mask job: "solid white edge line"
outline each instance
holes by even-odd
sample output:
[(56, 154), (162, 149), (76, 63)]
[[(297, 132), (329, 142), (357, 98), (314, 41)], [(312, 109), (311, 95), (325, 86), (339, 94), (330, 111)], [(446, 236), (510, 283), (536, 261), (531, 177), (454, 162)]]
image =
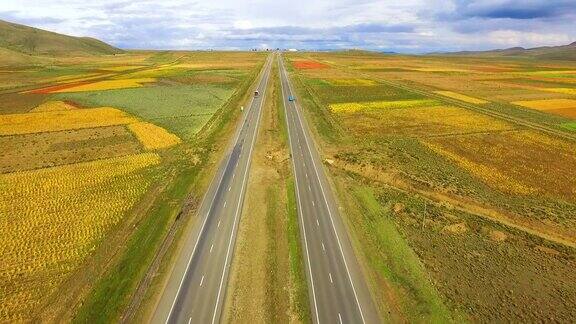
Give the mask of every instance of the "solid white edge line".
[[(295, 180), (296, 189), (298, 206), (297, 210), (299, 215), (302, 226), (302, 230), (304, 235), (304, 239), (306, 255), (309, 273), (314, 304), (314, 309), (316, 316), (316, 323), (320, 323), (317, 303), (315, 291), (314, 282), (311, 266), (305, 226), (301, 208), (301, 201), (298, 183), (296, 179), (296, 169), (295, 160), (296, 159), (292, 158), (292, 163)], [(282, 60), (279, 56), (279, 63), (282, 67), (280, 70), (281, 87), (283, 98), (284, 107), (286, 120), (287, 120), (287, 126), (289, 138), (289, 143), (291, 151), (294, 152), (292, 143), (293, 139), (290, 131), (290, 127), (288, 123), (288, 108), (286, 104), (286, 99), (284, 91), (283, 83), (282, 74), (285, 74), (285, 71)]]
[[(217, 195), (218, 189), (221, 185), (225, 173), (226, 167), (229, 163), (231, 158), (231, 154), (229, 154), (219, 181), (217, 187), (215, 188), (214, 195), (209, 206), (208, 212), (204, 220), (200, 230), (192, 252), (183, 275), (171, 306), (170, 310), (166, 319), (165, 323), (168, 323), (172, 314), (175, 305), (181, 290), (184, 281), (186, 277), (192, 260), (194, 255), (195, 255), (197, 246), (203, 232), (214, 201)], [(238, 141), (241, 133), (242, 127), (239, 127), (236, 132), (234, 141), (231, 142), (229, 150), (231, 151)], [(202, 206), (210, 191), (210, 186), (208, 190), (204, 196), (200, 206)], [(251, 111), (254, 98), (255, 97), (251, 97), (249, 107)], [(258, 84), (259, 85), (264, 77), (265, 71), (260, 77)], [(245, 121), (248, 115), (248, 112), (243, 116)], [(242, 125), (243, 121), (239, 124)], [(209, 185), (211, 186), (213, 182)]]
[[(300, 126), (304, 135), (304, 137), (314, 168), (318, 181), (320, 185), (325, 204), (329, 214), (333, 231), (337, 239), (338, 244), (341, 255), (343, 259), (350, 283), (352, 287), (356, 301), (363, 323), (365, 323), (365, 320), (362, 308), (359, 301), (355, 287), (350, 274), (346, 259), (344, 255), (340, 240), (334, 224), (332, 213), (327, 201), (325, 192), (321, 181), (318, 172), (316, 163), (309, 144), (308, 139), (306, 135), (306, 131), (302, 122), (302, 118), (295, 102), (294, 105)], [(289, 79), (287, 79), (291, 94), (293, 91)]]
[(251, 162), (251, 158), (254, 146), (258, 134), (259, 126), (258, 128), (261, 117), (262, 111), (262, 106), (265, 101), (265, 97), (271, 68), (271, 61), (270, 63), (265, 74), (266, 76), (266, 81), (264, 85), (264, 88), (258, 111), (258, 117), (255, 126), (255, 131), (253, 135), (249, 153), (248, 156), (247, 163), (243, 177), (242, 185), (236, 210), (231, 234), (228, 246), (227, 251), (225, 262), (221, 278), (218, 292), (215, 307), (213, 313), (212, 324), (216, 323), (216, 315), (218, 311), (222, 289), (223, 284), (229, 259), (234, 236), (235, 236), (238, 219), (239, 212), (243, 199), (242, 199), (246, 183), (247, 175), (250, 168)]

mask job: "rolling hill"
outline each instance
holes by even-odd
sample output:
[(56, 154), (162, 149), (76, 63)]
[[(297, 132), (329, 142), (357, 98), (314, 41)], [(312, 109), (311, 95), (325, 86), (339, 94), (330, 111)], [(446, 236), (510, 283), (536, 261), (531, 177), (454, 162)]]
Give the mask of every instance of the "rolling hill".
[(485, 56), (510, 57), (530, 57), (539, 59), (562, 60), (576, 60), (576, 42), (571, 43), (571, 44), (559, 46), (548, 46), (532, 48), (527, 49), (522, 47), (516, 47), (505, 49), (501, 49), (485, 51), (465, 51), (445, 54), (452, 55)]
[(94, 38), (84, 37), (76, 37), (64, 35), (27, 26), (8, 22), (0, 20), (0, 50), (5, 53), (12, 53), (12, 57), (20, 56), (17, 53), (34, 56), (50, 56), (73, 55), (100, 55), (121, 53), (121, 50)]

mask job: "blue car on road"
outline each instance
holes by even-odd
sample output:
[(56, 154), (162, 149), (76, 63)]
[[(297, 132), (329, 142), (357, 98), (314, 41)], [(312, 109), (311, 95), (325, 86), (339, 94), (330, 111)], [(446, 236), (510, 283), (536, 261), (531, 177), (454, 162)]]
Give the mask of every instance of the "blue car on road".
[(295, 101), (296, 98), (292, 96), (289, 96), (288, 100), (291, 101)]

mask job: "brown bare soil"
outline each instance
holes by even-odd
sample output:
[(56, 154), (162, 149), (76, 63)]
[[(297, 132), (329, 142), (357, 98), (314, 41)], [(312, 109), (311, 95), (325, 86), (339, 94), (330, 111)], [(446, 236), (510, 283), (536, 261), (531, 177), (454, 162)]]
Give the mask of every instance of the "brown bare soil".
[(8, 114), (23, 113), (28, 112), (39, 105), (44, 102), (48, 95), (36, 94), (31, 94), (9, 93), (6, 94), (0, 94), (0, 114)]
[(547, 110), (547, 112), (558, 115), (570, 118), (572, 119), (576, 119), (576, 108), (572, 108), (553, 109)]

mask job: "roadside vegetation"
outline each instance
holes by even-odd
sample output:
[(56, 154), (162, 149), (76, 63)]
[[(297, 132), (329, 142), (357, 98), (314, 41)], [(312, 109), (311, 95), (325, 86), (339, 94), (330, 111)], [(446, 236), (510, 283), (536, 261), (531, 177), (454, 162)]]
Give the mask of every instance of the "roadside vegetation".
[(574, 94), (573, 71), (576, 67), (570, 62), (462, 57), (449, 59), (438, 56), (415, 57), (351, 51), (338, 53), (290, 53), (286, 55), (299, 98), (312, 125), (341, 201), (356, 250), (367, 270), (368, 279), (382, 313), (396, 320), (419, 321), (536, 321), (553, 319), (566, 322), (575, 315), (576, 293), (573, 275), (566, 270), (575, 265), (576, 248), (576, 184), (570, 176), (576, 164), (576, 137), (572, 131)]

